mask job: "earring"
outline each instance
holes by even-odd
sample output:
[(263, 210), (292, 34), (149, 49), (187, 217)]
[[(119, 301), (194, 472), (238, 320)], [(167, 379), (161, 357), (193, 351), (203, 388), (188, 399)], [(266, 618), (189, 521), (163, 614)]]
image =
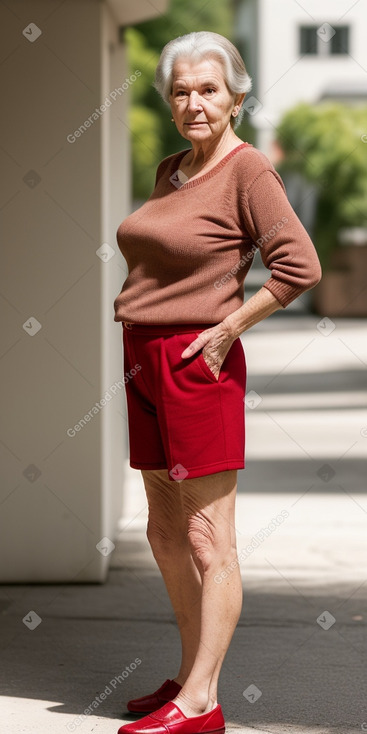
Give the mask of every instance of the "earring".
[(174, 118), (172, 116), (171, 118), (171, 122), (174, 122)]

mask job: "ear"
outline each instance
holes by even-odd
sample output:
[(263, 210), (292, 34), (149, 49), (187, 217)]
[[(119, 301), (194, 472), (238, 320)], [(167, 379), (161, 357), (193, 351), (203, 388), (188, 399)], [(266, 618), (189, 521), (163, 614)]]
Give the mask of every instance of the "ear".
[(235, 96), (235, 105), (239, 107), (241, 107), (243, 102), (246, 95), (246, 93), (242, 93)]

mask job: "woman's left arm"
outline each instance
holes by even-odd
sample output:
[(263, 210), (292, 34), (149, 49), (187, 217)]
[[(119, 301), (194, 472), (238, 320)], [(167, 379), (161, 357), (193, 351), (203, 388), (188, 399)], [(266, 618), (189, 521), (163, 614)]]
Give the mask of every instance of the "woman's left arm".
[(244, 332), (256, 324), (269, 316), (277, 310), (284, 307), (268, 289), (263, 286), (250, 298), (238, 309), (225, 318), (222, 323), (228, 330), (229, 334), (234, 340)]
[(271, 271), (271, 275), (261, 289), (241, 307), (224, 319), (223, 324), (227, 326), (234, 338), (280, 308), (284, 308), (302, 293), (315, 286), (321, 278), (321, 266), (316, 250), (307, 232), (289, 202), (283, 181), (275, 170), (265, 170), (258, 175), (241, 197), (242, 209), (246, 228), (250, 233), (253, 240), (257, 243), (264, 265)]
[(262, 170), (245, 191), (241, 192), (241, 210), (245, 229), (257, 245), (265, 267), (271, 271), (271, 275), (263, 286), (270, 291), (284, 308), (297, 297), (317, 284), (321, 277), (321, 266), (316, 250), (307, 232), (292, 207), (287, 197), (283, 181), (275, 170)]
[(222, 363), (233, 342), (240, 334), (267, 317), (280, 308), (284, 308), (299, 295), (314, 286), (321, 279), (321, 267), (315, 248), (308, 234), (291, 206), (287, 197), (283, 181), (274, 170), (266, 169), (259, 172), (254, 178), (250, 186), (240, 193), (240, 205), (245, 227), (253, 242), (257, 243), (264, 265), (271, 271), (271, 275), (260, 290), (239, 308), (214, 327), (207, 329), (196, 338), (182, 354), (183, 359), (189, 357), (205, 347), (203, 355), (214, 374), (218, 377)]

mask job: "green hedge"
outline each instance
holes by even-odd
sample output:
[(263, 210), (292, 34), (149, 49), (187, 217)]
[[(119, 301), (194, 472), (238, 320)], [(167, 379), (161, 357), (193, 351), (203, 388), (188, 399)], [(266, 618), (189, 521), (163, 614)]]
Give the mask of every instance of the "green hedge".
[(281, 164), (277, 166), (281, 175), (288, 171), (297, 172), (317, 186), (318, 193), (313, 237), (321, 262), (326, 265), (334, 248), (338, 246), (337, 232), (341, 227), (367, 227), (367, 106), (349, 106), (334, 102), (324, 102), (313, 106), (303, 103), (298, 105), (285, 114), (277, 129), (277, 140), (284, 152), (285, 156)]

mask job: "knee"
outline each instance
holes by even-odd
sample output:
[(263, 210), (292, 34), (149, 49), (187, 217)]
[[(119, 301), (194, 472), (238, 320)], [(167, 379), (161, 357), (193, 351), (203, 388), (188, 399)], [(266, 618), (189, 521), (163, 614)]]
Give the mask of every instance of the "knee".
[(199, 513), (195, 514), (188, 519), (188, 537), (191, 553), (195, 563), (201, 575), (212, 571), (212, 569), (217, 567), (219, 562), (222, 564), (232, 559), (236, 552), (236, 549), (232, 547), (230, 533), (224, 528), (214, 526), (204, 517)]
[(185, 542), (185, 535), (180, 529), (167, 521), (163, 523), (150, 517), (148, 521), (146, 533), (154, 558), (158, 561), (163, 562), (172, 558), (177, 548)]

